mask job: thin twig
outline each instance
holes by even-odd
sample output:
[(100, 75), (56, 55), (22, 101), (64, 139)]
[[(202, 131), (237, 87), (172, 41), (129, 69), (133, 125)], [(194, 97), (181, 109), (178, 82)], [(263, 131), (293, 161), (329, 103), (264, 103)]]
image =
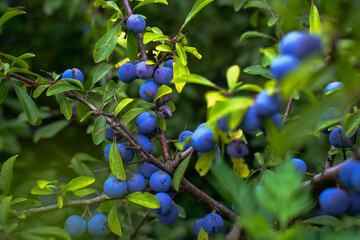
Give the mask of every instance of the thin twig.
[(283, 121), (286, 122), (286, 121), (291, 109), (293, 101), (293, 99), (294, 98), (290, 97), (288, 102), (284, 116)]
[(151, 213), (151, 209), (143, 218), (134, 231), (131, 235), (131, 239), (135, 239), (137, 234), (140, 229), (144, 224), (146, 220), (150, 215)]

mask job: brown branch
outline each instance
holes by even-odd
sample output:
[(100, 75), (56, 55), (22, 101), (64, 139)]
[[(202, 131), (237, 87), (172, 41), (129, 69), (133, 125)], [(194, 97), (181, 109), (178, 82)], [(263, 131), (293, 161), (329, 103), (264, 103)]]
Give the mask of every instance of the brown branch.
[[(325, 167), (323, 168), (327, 169), (332, 167), (334, 163), (335, 157), (335, 155), (330, 155), (330, 153), (327, 157), (325, 165)], [(331, 146), (330, 151), (336, 147), (332, 146)]]
[(169, 146), (165, 131), (160, 130), (159, 139), (162, 150), (162, 154), (165, 161), (166, 162), (172, 161), (171, 160), (170, 148)]
[(150, 210), (146, 215), (141, 221), (138, 225), (136, 229), (135, 229), (133, 233), (131, 233), (131, 239), (135, 239), (138, 232), (145, 222), (148, 217), (150, 216), (151, 212)]
[(286, 122), (286, 121), (291, 109), (293, 101), (293, 99), (294, 98), (290, 97), (288, 102), (284, 116), (283, 121)]
[(185, 159), (189, 156), (193, 154), (194, 150), (194, 149), (195, 148), (191, 147), (189, 148), (185, 151), (180, 154), (172, 163), (171, 161), (170, 168), (172, 169), (176, 169), (179, 164)]

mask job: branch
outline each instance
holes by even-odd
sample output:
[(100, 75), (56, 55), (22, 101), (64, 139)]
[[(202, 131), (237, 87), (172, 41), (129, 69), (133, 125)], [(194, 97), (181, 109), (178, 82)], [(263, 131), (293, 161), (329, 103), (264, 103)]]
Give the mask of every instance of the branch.
[(286, 122), (287, 118), (287, 117), (289, 114), (292, 106), (293, 100), (293, 99), (294, 98), (290, 97), (288, 102), (284, 116), (283, 121)]
[[(327, 157), (325, 165), (325, 167), (323, 168), (327, 169), (332, 167), (334, 163), (335, 157), (335, 155), (330, 155), (330, 153)], [(331, 146), (330, 151), (336, 147), (332, 146)]]
[(170, 149), (166, 135), (166, 133), (167, 132), (160, 130), (160, 135), (159, 133), (160, 138), (159, 139), (162, 150), (162, 154), (165, 161), (166, 162), (167, 162), (171, 161), (172, 157), (171, 159)]
[(143, 218), (137, 227), (131, 235), (131, 239), (135, 239), (138, 232), (145, 222), (148, 217), (150, 216), (151, 212), (150, 210), (146, 215), (144, 218), (143, 216)]
[(172, 163), (171, 161), (170, 168), (172, 169), (176, 169), (179, 164), (185, 159), (189, 156), (193, 154), (194, 150), (194, 149), (195, 148), (191, 147), (186, 150), (186, 151), (181, 153)]

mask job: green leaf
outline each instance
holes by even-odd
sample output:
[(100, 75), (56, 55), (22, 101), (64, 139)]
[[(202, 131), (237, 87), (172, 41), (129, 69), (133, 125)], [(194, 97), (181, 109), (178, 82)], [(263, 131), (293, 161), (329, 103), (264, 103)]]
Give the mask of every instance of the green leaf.
[[(49, 181), (45, 180), (38, 180), (37, 182), (40, 189), (43, 189), (44, 188), (50, 184), (56, 184), (59, 182), (56, 180)], [(51, 186), (48, 187), (52, 188)]]
[(143, 37), (143, 43), (146, 44), (153, 41), (154, 42), (165, 41), (170, 39), (166, 36), (167, 35), (153, 33), (151, 32), (146, 32)]
[(253, 154), (255, 155), (254, 156), (256, 160), (260, 166), (264, 166), (265, 161), (264, 158), (264, 157), (261, 153), (257, 152)]
[(252, 65), (254, 66), (250, 66), (244, 69), (244, 72), (253, 75), (260, 75), (264, 77), (264, 78), (271, 79), (273, 78), (271, 71), (271, 70), (260, 65)]
[(114, 97), (114, 93), (116, 89), (116, 84), (112, 79), (107, 85), (105, 89), (105, 92), (103, 96), (103, 100), (104, 102), (109, 100), (113, 98)]
[(236, 0), (234, 4), (234, 9), (237, 13), (239, 11), (248, 0)]
[(226, 78), (227, 76), (227, 82), (229, 89), (229, 91), (233, 91), (235, 89), (236, 85), (237, 82), (240, 75), (240, 67), (237, 65), (232, 65), (227, 71)]
[(83, 122), (85, 120), (91, 115), (95, 113), (95, 111), (89, 111), (83, 115), (79, 121), (79, 122)]
[(63, 197), (60, 195), (58, 195), (57, 198), (57, 204), (59, 209), (62, 209), (63, 207)]
[(154, 48), (158, 51), (167, 52), (172, 52), (172, 49), (167, 45), (159, 45)]
[(40, 128), (36, 131), (33, 137), (33, 141), (36, 143), (41, 139), (48, 139), (53, 137), (66, 127), (70, 122), (66, 120), (60, 120), (55, 122), (54, 122)]
[[(64, 82), (66, 83), (70, 83), (70, 84), (79, 88), (79, 86), (81, 90), (84, 90), (84, 86), (82, 82), (76, 79), (70, 78), (62, 78), (64, 79), (60, 79), (59, 82), (60, 83)], [(77, 88), (76, 90), (78, 90)]]
[(210, 169), (210, 168), (215, 157), (217, 151), (217, 147), (214, 148), (214, 149), (208, 152), (203, 153), (198, 160), (195, 165), (195, 168), (196, 170), (199, 174), (202, 177), (206, 175)]
[(29, 95), (21, 88), (16, 85), (14, 86), (16, 94), (26, 114), (28, 120), (31, 125), (40, 125), (41, 123), (41, 119), (37, 107)]
[(119, 24), (116, 24), (114, 28), (113, 28), (104, 35), (95, 45), (94, 53), (93, 54), (95, 63), (98, 63), (108, 58), (114, 49), (117, 43), (117, 40), (121, 33), (121, 28)]
[(75, 90), (80, 90), (80, 88), (71, 84), (67, 82), (59, 82), (55, 84), (51, 86), (50, 86), (46, 93), (46, 96), (52, 96), (52, 95), (64, 92)]
[(84, 188), (86, 189), (79, 189), (81, 190), (74, 191), (74, 194), (79, 197), (83, 197), (83, 196), (91, 194), (97, 191), (94, 189), (88, 188)]
[(26, 12), (17, 8), (8, 8), (5, 13), (1, 16), (0, 21), (0, 26), (2, 25), (11, 18), (17, 16), (17, 15), (26, 14)]
[(274, 25), (275, 23), (276, 25), (276, 22), (280, 19), (277, 17), (272, 17), (268, 20), (267, 24), (269, 28), (270, 27)]
[(244, 9), (251, 8), (256, 8), (267, 9), (271, 9), (271, 6), (270, 6), (265, 2), (258, 0), (253, 0), (249, 1), (245, 4)]
[(83, 161), (75, 156), (71, 159), (71, 166), (75, 172), (79, 175), (91, 177), (96, 179), (96, 177), (91, 169), (86, 164), (82, 162)]
[(271, 36), (260, 32), (254, 31), (248, 31), (244, 33), (243, 33), (240, 38), (240, 41), (250, 38), (257, 37), (265, 38), (274, 39)]
[(97, 68), (94, 74), (93, 80), (93, 84), (97, 83), (99, 81), (109, 73), (109, 72), (114, 66), (110, 64), (105, 63), (101, 63)]
[(92, 138), (95, 145), (100, 145), (98, 144), (102, 143), (105, 139), (106, 130), (105, 132), (106, 125), (106, 120), (104, 116), (102, 115), (101, 115), (96, 119), (92, 133)]
[(309, 30), (311, 34), (321, 34), (321, 25), (319, 13), (317, 7), (313, 4), (312, 3), (310, 10), (309, 20), (310, 24), (310, 28)]
[(67, 120), (70, 120), (72, 116), (72, 109), (70, 104), (67, 98), (64, 94), (55, 94), (55, 96), (60, 107), (60, 110), (63, 114)]
[(211, 87), (216, 87), (216, 85), (209, 80), (199, 75), (193, 74), (187, 74), (185, 75), (184, 75), (177, 77), (174, 76), (174, 79), (170, 82), (173, 83), (192, 83), (199, 84)]
[(176, 169), (176, 170), (173, 177), (173, 185), (176, 191), (179, 191), (180, 186), (181, 182), (181, 181), (186, 170), (190, 161), (190, 157), (192, 156), (189, 156), (185, 158)]
[(166, 120), (158, 116), (157, 119), (157, 124), (161, 131), (166, 131)]
[(214, 1), (215, 0), (197, 0), (193, 6), (191, 10), (187, 16), (184, 23), (183, 24), (180, 29), (180, 31), (184, 28), (193, 17), (203, 8), (210, 3)]
[(115, 143), (112, 143), (110, 150), (109, 158), (110, 168), (112, 172), (116, 177), (118, 179), (125, 181), (126, 179), (126, 175), (121, 156), (117, 147)]
[[(190, 74), (190, 72), (187, 66), (182, 64), (178, 57), (175, 56), (173, 64), (174, 79), (175, 78), (181, 77), (181, 76)], [(187, 82), (181, 82), (179, 83), (175, 83), (176, 90), (177, 90), (180, 94), (183, 89), (186, 83)]]
[(242, 216), (241, 221), (241, 225), (248, 234), (254, 239), (274, 239), (274, 236), (271, 225), (263, 215), (259, 214), (252, 214), (250, 215)]
[(110, 211), (108, 215), (108, 222), (110, 230), (114, 233), (119, 236), (122, 236), (122, 232), (120, 223), (117, 214), (117, 210), (116, 205), (114, 202), (113, 206)]
[(39, 85), (34, 91), (32, 96), (34, 97), (32, 98), (36, 98), (39, 97), (48, 86), (49, 85)]
[(134, 33), (130, 32), (128, 32), (127, 39), (127, 55), (130, 60), (131, 61), (135, 61), (137, 59), (138, 53), (137, 41), (135, 36)]
[(327, 119), (323, 120), (316, 124), (315, 128), (316, 130), (315, 129), (315, 134), (322, 130), (331, 126), (335, 124), (339, 123), (345, 119), (345, 117), (339, 117), (341, 118)]
[(355, 133), (358, 128), (359, 128), (360, 120), (360, 111), (356, 111), (356, 112), (350, 114), (346, 116), (346, 118), (343, 125), (343, 131), (347, 138), (348, 137), (352, 137)]
[(154, 102), (156, 102), (156, 100), (168, 94), (172, 93), (172, 90), (169, 86), (165, 85), (161, 85), (158, 89), (158, 90), (155, 100), (154, 98)]
[(202, 228), (201, 228), (198, 235), (197, 240), (208, 240), (209, 238), (209, 234)]
[(84, 176), (80, 176), (73, 179), (68, 183), (65, 185), (64, 190), (67, 191), (74, 191), (88, 186), (95, 182), (95, 179), (91, 177)]
[(134, 108), (130, 110), (124, 114), (123, 119), (127, 125), (129, 122), (130, 124), (131, 120), (132, 120), (141, 113), (146, 111), (148, 109), (144, 108)]
[(141, 2), (133, 8), (133, 11), (138, 8), (143, 6), (147, 4), (154, 3), (159, 3), (163, 4), (168, 5), (168, 2), (165, 0), (144, 0)]
[(201, 59), (202, 57), (203, 56), (199, 53), (198, 52), (196, 48), (195, 47), (183, 46), (185, 51), (190, 53), (196, 57), (196, 58)]
[(270, 47), (268, 48), (260, 48), (260, 53), (264, 54), (264, 57), (261, 64), (264, 67), (266, 67), (270, 65), (271, 63), (277, 56), (275, 52), (274, 48)]
[(344, 224), (337, 218), (333, 216), (327, 215), (323, 215), (319, 216), (304, 220), (303, 222), (306, 223), (311, 224), (322, 225), (326, 225), (334, 227), (342, 227)]
[(182, 45), (178, 43), (177, 45), (176, 43), (176, 50), (180, 60), (183, 65), (187, 65), (187, 56), (185, 50)]
[(161, 207), (159, 200), (153, 195), (147, 192), (135, 192), (127, 195), (127, 201), (134, 203), (138, 205), (144, 206), (144, 207), (152, 209), (156, 209)]
[(114, 115), (117, 116), (126, 106), (132, 102), (133, 102), (133, 99), (131, 98), (126, 98), (122, 100), (117, 106), (114, 112)]
[(1, 81), (0, 86), (0, 104), (4, 102), (6, 99), (8, 91), (8, 85), (6, 81)]
[(71, 240), (71, 238), (68, 234), (63, 227), (47, 226), (34, 226), (32, 227), (22, 231), (22, 233), (37, 235), (42, 236), (52, 236), (57, 237), (57, 239)]
[(106, 1), (106, 3), (102, 5), (102, 8), (106, 8), (114, 10), (120, 13), (121, 13), (121, 11), (117, 4), (115, 2), (111, 1)]
[(245, 85), (241, 85), (235, 89), (237, 90), (235, 91), (245, 91), (245, 90), (257, 92), (260, 92), (264, 89), (259, 86), (254, 84), (243, 84)]
[(2, 198), (0, 202), (0, 225), (2, 225), (4, 227), (6, 224), (8, 219), (8, 215), (10, 208), (11, 204), (12, 196), (9, 196)]

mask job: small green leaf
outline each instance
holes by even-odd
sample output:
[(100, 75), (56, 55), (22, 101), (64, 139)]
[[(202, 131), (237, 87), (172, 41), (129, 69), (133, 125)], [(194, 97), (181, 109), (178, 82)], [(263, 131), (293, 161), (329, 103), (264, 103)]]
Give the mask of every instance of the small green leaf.
[[(178, 57), (175, 56), (173, 64), (173, 68), (174, 78), (176, 78), (181, 77), (181, 76), (190, 74), (190, 72), (187, 66), (182, 64)], [(181, 82), (179, 83), (175, 83), (176, 90), (180, 93), (184, 87), (186, 83), (187, 82)]]
[(137, 41), (135, 36), (134, 33), (130, 32), (128, 32), (127, 39), (127, 55), (130, 60), (131, 61), (135, 61), (137, 59), (138, 53)]
[(276, 22), (280, 19), (277, 17), (272, 17), (268, 20), (267, 24), (269, 28), (270, 27), (274, 25), (275, 23), (276, 25)]
[(133, 99), (131, 98), (126, 98), (122, 100), (117, 106), (114, 112), (114, 115), (117, 116), (126, 106), (132, 102), (133, 102)]
[(130, 110), (124, 114), (123, 119), (125, 122), (127, 124), (137, 116), (141, 113), (146, 111), (148, 109), (144, 108), (134, 108)]
[(15, 161), (18, 156), (19, 155), (16, 155), (11, 157), (7, 160), (6, 160), (2, 166), (1, 172), (0, 175), (0, 188), (3, 192), (2, 196), (3, 195), (8, 195), (10, 189), (11, 183), (12, 178), (13, 168)]
[[(45, 180), (38, 180), (37, 182), (40, 189), (42, 189), (46, 187), (47, 185), (52, 184), (56, 184), (59, 182), (56, 180), (49, 181)], [(52, 188), (51, 186), (48, 187)]]
[(337, 218), (333, 216), (327, 215), (321, 215), (323, 216), (319, 216), (304, 220), (303, 222), (306, 223), (311, 224), (322, 225), (326, 225), (334, 227), (342, 227), (344, 224)]
[(132, 203), (143, 206), (147, 208), (154, 209), (160, 208), (161, 206), (159, 200), (153, 195), (147, 192), (135, 192), (127, 195), (127, 200)]
[(184, 28), (193, 17), (203, 8), (210, 3), (214, 1), (215, 0), (197, 0), (193, 6), (191, 10), (187, 16), (184, 23), (183, 24), (180, 29), (180, 31)]
[(34, 226), (32, 227), (22, 231), (22, 234), (32, 234), (38, 236), (53, 236), (57, 239), (71, 240), (71, 238), (68, 234), (63, 227), (47, 226)]
[(271, 71), (267, 68), (264, 67), (260, 65), (252, 65), (254, 66), (250, 66), (244, 69), (244, 72), (253, 75), (260, 75), (264, 77), (264, 78), (271, 79), (273, 78)]
[(120, 36), (121, 32), (121, 28), (119, 24), (116, 24), (114, 28), (113, 28), (104, 35), (95, 45), (95, 49), (93, 54), (95, 63), (101, 62), (102, 61), (108, 58), (113, 51), (117, 43), (118, 37)]
[(177, 77), (173, 77), (175, 78), (170, 82), (177, 84), (175, 83), (192, 83), (199, 84), (211, 87), (215, 87), (216, 85), (209, 80), (199, 75), (193, 74), (188, 74)]
[(237, 13), (239, 11), (248, 0), (236, 0), (234, 4), (234, 9)]
[(190, 161), (190, 157), (192, 156), (189, 156), (185, 158), (176, 169), (176, 170), (173, 177), (173, 185), (176, 191), (179, 191), (180, 186), (181, 182), (181, 181), (186, 170)]
[(208, 240), (209, 238), (209, 234), (202, 228), (201, 228), (198, 235), (197, 240)]
[(38, 129), (35, 133), (33, 137), (33, 141), (36, 143), (41, 139), (48, 139), (53, 137), (66, 127), (70, 122), (66, 120), (61, 120), (54, 122), (44, 126)]
[(103, 101), (105, 102), (113, 98), (114, 97), (114, 93), (116, 89), (116, 84), (112, 79), (107, 85), (105, 89), (105, 92), (103, 96)]
[(355, 133), (359, 126), (360, 122), (360, 111), (356, 111), (356, 112), (350, 114), (346, 116), (346, 118), (343, 125), (343, 131), (347, 138), (348, 137), (352, 137)]
[(114, 233), (119, 236), (122, 236), (122, 232), (120, 223), (117, 215), (117, 211), (116, 204), (114, 204), (110, 211), (108, 215), (108, 222), (110, 230)]
[(235, 89), (237, 90), (235, 91), (245, 91), (245, 90), (257, 92), (261, 92), (263, 89), (263, 88), (257, 85), (253, 84), (243, 84), (245, 85), (241, 85)]
[(270, 6), (265, 2), (258, 0), (251, 0), (253, 1), (249, 1), (245, 4), (244, 9), (251, 8), (258, 8), (267, 9), (271, 9), (271, 6)]
[(28, 120), (31, 125), (40, 125), (41, 123), (41, 119), (37, 107), (29, 95), (21, 88), (16, 85), (14, 86), (16, 94), (26, 114)]
[(133, 8), (133, 11), (138, 8), (143, 6), (147, 4), (154, 3), (159, 3), (163, 4), (168, 5), (168, 2), (165, 0), (144, 0), (141, 2)]
[(42, 85), (38, 86), (34, 91), (33, 94), (33, 98), (35, 98), (39, 97), (48, 86), (49, 85)]
[(2, 25), (11, 18), (17, 16), (17, 15), (26, 14), (26, 12), (17, 8), (8, 8), (5, 13), (1, 16), (0, 21), (0, 26)]
[(256, 160), (260, 166), (264, 166), (265, 161), (264, 158), (264, 157), (261, 153), (257, 152), (253, 154), (255, 155), (254, 156)]
[(91, 115), (95, 113), (95, 111), (89, 111), (83, 115), (79, 121), (79, 122), (83, 122), (85, 120)]
[(328, 151), (328, 155), (337, 155), (338, 153), (342, 153), (343, 151), (343, 149), (341, 148), (332, 148)]
[(345, 117), (339, 117), (341, 118), (327, 119), (323, 120), (316, 124), (315, 129), (315, 134), (324, 129), (329, 127), (333, 125), (342, 122), (340, 121), (344, 121)]
[(158, 90), (155, 100), (154, 98), (154, 102), (156, 102), (156, 100), (168, 94), (172, 93), (172, 90), (169, 86), (165, 85), (161, 85), (158, 89)]
[(229, 91), (233, 91), (235, 89), (236, 85), (237, 82), (240, 75), (240, 67), (237, 65), (232, 65), (227, 71), (226, 78), (227, 76), (227, 81), (229, 89)]
[(206, 175), (210, 169), (210, 168), (215, 157), (216, 151), (217, 153), (217, 148), (215, 147), (214, 149), (208, 152), (203, 153), (198, 160), (195, 165), (195, 168), (196, 170), (199, 174), (202, 177)]
[(109, 73), (109, 72), (114, 66), (110, 64), (104, 63), (103, 63), (99, 65), (96, 70), (94, 74), (93, 80), (93, 84), (97, 83), (99, 81), (105, 76)]
[(110, 150), (109, 158), (110, 168), (112, 172), (116, 177), (117, 178), (124, 181), (126, 180), (126, 175), (121, 156), (117, 147), (115, 143), (112, 143)]
[(121, 13), (121, 11), (117, 4), (115, 2), (111, 1), (106, 1), (106, 3), (102, 5), (102, 8), (106, 8), (114, 10), (120, 13)]
[(312, 3), (310, 10), (309, 20), (310, 24), (310, 28), (309, 30), (311, 34), (321, 34), (321, 25), (319, 13), (317, 7), (313, 4)]
[(104, 129), (106, 128), (106, 120), (104, 116), (101, 115), (96, 119), (92, 133), (92, 138), (95, 145), (99, 145), (101, 143), (105, 140), (105, 136), (106, 132)]
[(146, 32), (143, 37), (143, 43), (146, 44), (153, 41), (153, 42), (157, 42), (169, 40), (169, 39), (166, 35), (153, 33), (151, 32)]
[(271, 63), (277, 56), (275, 52), (274, 48), (270, 47), (268, 48), (260, 48), (259, 52), (263, 54), (264, 56), (264, 57), (261, 64), (264, 67), (266, 67), (270, 65)]
[(155, 49), (159, 51), (166, 52), (172, 52), (172, 49), (167, 45), (157, 45)]
[(87, 188), (86, 189), (82, 189), (75, 191), (74, 192), (75, 195), (79, 197), (83, 197), (83, 196), (91, 194), (97, 191), (95, 189)]
[(68, 183), (65, 185), (64, 190), (67, 191), (74, 191), (88, 186), (95, 182), (95, 179), (91, 177), (84, 176), (80, 176), (73, 179)]
[(75, 90), (80, 90), (80, 88), (71, 84), (67, 82), (63, 81), (64, 82), (59, 82), (55, 84), (48, 88), (47, 93), (46, 91), (46, 96), (49, 96), (60, 93)]
[(10, 209), (11, 204), (12, 196), (8, 196), (3, 198), (0, 200), (0, 225), (5, 226), (7, 222), (8, 218), (8, 214)]
[(35, 186), (31, 189), (31, 194), (38, 195), (47, 195), (54, 194), (54, 190), (53, 192), (51, 185), (50, 187), (49, 185), (43, 188), (41, 188), (37, 185)]
[(90, 168), (90, 167), (86, 165), (86, 164), (82, 162), (82, 160), (75, 157), (74, 156), (71, 160), (71, 166), (74, 171), (79, 175), (86, 176), (94, 178), (96, 178), (96, 177), (93, 172)]
[(62, 94), (58, 93), (60, 94), (55, 94), (55, 96), (60, 107), (60, 110), (63, 114), (67, 120), (70, 120), (72, 116), (72, 109), (70, 104), (67, 98), (64, 94)]
[(196, 57), (196, 58), (201, 59), (202, 57), (203, 56), (199, 53), (198, 52), (196, 48), (195, 47), (183, 46), (185, 51), (190, 53)]
[(60, 195), (58, 195), (57, 198), (57, 204), (59, 209), (62, 209), (63, 207), (63, 197)]
[(158, 116), (157, 119), (157, 124), (161, 131), (166, 131), (166, 120)]
[(0, 104), (4, 102), (6, 99), (8, 91), (8, 86), (6, 81), (1, 81), (0, 86)]
[(254, 31), (248, 31), (244, 33), (243, 33), (240, 38), (240, 41), (250, 38), (257, 37), (265, 38), (274, 39), (271, 36), (260, 32)]
[(178, 43), (177, 45), (176, 43), (176, 50), (180, 60), (183, 65), (187, 65), (187, 56), (185, 50), (182, 45)]

